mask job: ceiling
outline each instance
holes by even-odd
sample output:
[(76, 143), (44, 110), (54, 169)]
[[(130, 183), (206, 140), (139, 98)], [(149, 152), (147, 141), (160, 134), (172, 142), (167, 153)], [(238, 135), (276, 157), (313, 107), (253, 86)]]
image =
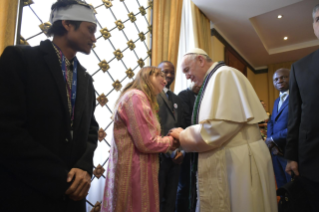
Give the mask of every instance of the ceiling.
[[(319, 0), (226, 0), (192, 0), (200, 9), (212, 22), (212, 26), (255, 70), (265, 69), (270, 64), (292, 61), (297, 60), (318, 49), (319, 45), (319, 41), (314, 34), (312, 26), (312, 10), (315, 5), (319, 4)], [(283, 16), (281, 19), (277, 18), (279, 14)], [(287, 36), (288, 40), (282, 39)]]

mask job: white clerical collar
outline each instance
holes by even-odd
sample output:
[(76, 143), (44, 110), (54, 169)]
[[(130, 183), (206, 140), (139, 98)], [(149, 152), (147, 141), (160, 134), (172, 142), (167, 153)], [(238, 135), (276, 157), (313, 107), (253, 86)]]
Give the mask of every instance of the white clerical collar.
[(166, 87), (163, 88), (164, 93), (166, 93), (170, 90)]

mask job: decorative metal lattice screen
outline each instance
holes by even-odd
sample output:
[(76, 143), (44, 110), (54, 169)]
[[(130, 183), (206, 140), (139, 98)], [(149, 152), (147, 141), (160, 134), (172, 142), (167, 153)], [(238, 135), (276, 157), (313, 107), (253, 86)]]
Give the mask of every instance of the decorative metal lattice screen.
[[(94, 9), (98, 23), (96, 36), (97, 40), (90, 55), (77, 54), (77, 56), (82, 65), (86, 67), (87, 71), (93, 78), (96, 92), (97, 104), (95, 115), (100, 127), (99, 134), (98, 145), (94, 157), (94, 174), (92, 178), (91, 188), (87, 197), (87, 201), (88, 211), (100, 211), (100, 205), (103, 193), (105, 173), (113, 131), (113, 121), (111, 120), (114, 104), (119, 95), (121, 88), (133, 79), (136, 72), (145, 65), (150, 64), (151, 51), (148, 44), (151, 39), (152, 26), (148, 17), (151, 17), (152, 7), (152, 1), (146, 0), (115, 0), (111, 1), (103, 0), (87, 0), (86, 2)], [(48, 39), (46, 35), (47, 31), (51, 24), (48, 22), (51, 6), (57, 0), (24, 0), (24, 7), (23, 7), (20, 37), (20, 44), (34, 46), (39, 44), (41, 40)]]

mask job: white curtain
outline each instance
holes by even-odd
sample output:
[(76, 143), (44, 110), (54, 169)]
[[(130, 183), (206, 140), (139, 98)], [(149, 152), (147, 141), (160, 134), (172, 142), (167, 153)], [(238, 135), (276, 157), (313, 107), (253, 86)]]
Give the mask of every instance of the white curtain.
[(179, 43), (178, 60), (176, 70), (174, 93), (177, 94), (181, 91), (187, 89), (190, 85), (191, 84), (190, 80), (187, 80), (181, 69), (181, 64), (183, 57), (184, 54), (188, 51), (193, 48), (198, 47), (198, 43), (197, 32), (195, 17), (194, 8), (191, 4), (192, 4), (191, 0), (184, 0), (183, 2), (182, 17), (181, 23), (180, 38)]

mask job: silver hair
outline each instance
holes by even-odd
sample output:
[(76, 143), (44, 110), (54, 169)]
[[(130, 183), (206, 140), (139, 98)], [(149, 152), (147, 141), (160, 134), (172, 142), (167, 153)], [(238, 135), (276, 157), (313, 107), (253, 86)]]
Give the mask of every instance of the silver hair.
[(193, 53), (191, 53), (184, 56), (191, 56), (192, 61), (193, 60), (198, 56), (203, 56), (207, 62), (213, 62), (211, 58), (209, 56), (201, 54)]
[(319, 4), (317, 4), (313, 9), (312, 15), (313, 19), (314, 22), (315, 20), (315, 14), (319, 9)]

